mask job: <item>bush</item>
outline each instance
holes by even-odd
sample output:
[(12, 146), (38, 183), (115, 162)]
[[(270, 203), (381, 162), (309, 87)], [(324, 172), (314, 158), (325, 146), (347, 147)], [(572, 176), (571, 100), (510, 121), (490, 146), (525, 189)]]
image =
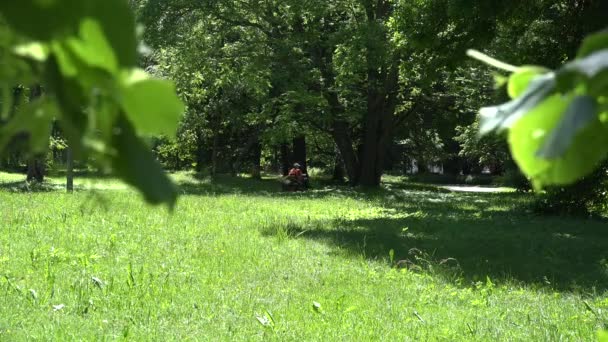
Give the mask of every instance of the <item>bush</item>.
[(439, 174), (416, 174), (412, 175), (408, 175), (407, 178), (409, 181), (419, 183), (433, 184), (450, 185), (494, 185), (496, 177), (491, 175), (461, 175)]
[(516, 168), (509, 168), (505, 171), (504, 175), (499, 178), (497, 182), (504, 186), (514, 188), (519, 192), (527, 192), (532, 189), (530, 181), (523, 174), (519, 169), (515, 167)]
[(558, 214), (575, 215), (579, 216), (584, 215), (602, 214), (606, 212), (608, 201), (608, 187), (607, 179), (608, 163), (605, 163), (593, 173), (571, 186), (565, 187), (555, 187), (547, 189), (534, 203), (533, 208), (535, 212), (545, 214)]

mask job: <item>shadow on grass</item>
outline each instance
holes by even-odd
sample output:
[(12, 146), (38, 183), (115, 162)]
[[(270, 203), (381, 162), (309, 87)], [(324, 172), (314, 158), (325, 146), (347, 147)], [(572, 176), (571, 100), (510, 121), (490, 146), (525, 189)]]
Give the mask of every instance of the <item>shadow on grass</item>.
[[(498, 282), (514, 281), (552, 288), (561, 291), (608, 291), (608, 226), (605, 221), (550, 217), (538, 217), (525, 212), (521, 203), (521, 194), (459, 194), (452, 197), (448, 196), (444, 202), (411, 198), (387, 204), (388, 208), (397, 209), (395, 214), (389, 214), (385, 217), (353, 220), (343, 219), (321, 222), (290, 223), (285, 227), (267, 227), (261, 232), (266, 235), (285, 234), (293, 238), (317, 240), (336, 246), (347, 255), (389, 261), (389, 251), (394, 250), (394, 260), (392, 266), (429, 270), (450, 279), (458, 278), (466, 284), (485, 280), (487, 276)], [(461, 201), (451, 202), (459, 197)]]
[(48, 192), (52, 192), (60, 190), (66, 190), (64, 185), (48, 183), (29, 183), (24, 180), (22, 181), (0, 182), (0, 191), (3, 191), (17, 193), (33, 193)]
[[(108, 179), (112, 179), (117, 177), (111, 174), (98, 171), (82, 169), (72, 171), (75, 179), (85, 179), (89, 180)], [(54, 170), (51, 172), (49, 172), (49, 176), (53, 177), (62, 178), (66, 178), (67, 174), (66, 170), (60, 169), (62, 170)]]
[(181, 193), (187, 195), (210, 195), (233, 194), (260, 195), (271, 195), (274, 193), (279, 193), (281, 189), (278, 179), (257, 179), (241, 177), (235, 177), (221, 175), (213, 177), (207, 177), (196, 179), (190, 179), (184, 180), (178, 179), (176, 182)]
[(236, 177), (225, 175), (218, 175), (213, 177), (208, 176), (196, 178), (178, 179), (176, 182), (182, 194), (187, 195), (212, 195), (233, 194), (256, 195), (272, 197), (283, 197), (296, 195), (305, 198), (321, 198), (329, 196), (342, 196), (370, 200), (381, 199), (395, 191), (421, 191), (443, 193), (450, 193), (451, 191), (431, 185), (409, 183), (387, 182), (384, 188), (376, 189), (366, 189), (354, 188), (345, 184), (338, 184), (328, 179), (318, 178), (311, 179), (311, 186), (309, 190), (295, 193), (283, 191), (279, 176), (266, 175), (262, 180), (244, 177)]
[[(184, 195), (206, 195), (239, 194), (248, 196), (289, 197), (295, 196), (312, 199), (336, 196), (370, 201), (387, 210), (379, 217), (356, 219), (341, 218), (330, 221), (297, 221), (263, 228), (262, 233), (269, 235), (283, 235), (289, 238), (319, 240), (336, 247), (347, 256), (389, 260), (389, 250), (394, 250), (394, 265), (418, 267), (451, 277), (455, 274), (466, 282), (483, 281), (487, 275), (498, 282), (512, 280), (549, 287), (564, 291), (579, 290), (583, 291), (608, 290), (608, 224), (601, 220), (532, 216), (526, 209), (530, 196), (512, 193), (490, 194), (455, 194), (448, 190), (428, 185), (393, 182), (386, 183), (384, 188), (365, 191), (345, 186), (332, 186), (316, 179), (311, 191), (294, 194), (282, 192), (278, 179), (266, 178), (259, 180), (238, 177), (219, 176), (194, 180), (190, 177), (177, 177), (177, 182)], [(50, 184), (27, 188), (25, 182), (0, 182), (0, 190), (15, 191), (62, 191), (63, 186)], [(446, 260), (451, 260), (448, 267), (444, 267)]]

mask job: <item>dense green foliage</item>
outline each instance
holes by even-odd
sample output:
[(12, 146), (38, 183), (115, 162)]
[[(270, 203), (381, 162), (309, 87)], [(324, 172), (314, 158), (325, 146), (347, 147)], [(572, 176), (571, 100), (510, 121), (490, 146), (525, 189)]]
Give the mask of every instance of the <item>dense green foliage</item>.
[(581, 178), (590, 174), (606, 156), (608, 152), (608, 127), (606, 123), (608, 116), (608, 105), (606, 101), (608, 94), (608, 33), (598, 33), (587, 38), (579, 50), (577, 59), (566, 64), (554, 73), (540, 67), (520, 67), (510, 76), (508, 84), (509, 94), (514, 100), (500, 106), (481, 109), (481, 132), (486, 133), (493, 130), (508, 130), (511, 149), (515, 159), (522, 169), (533, 181), (536, 186), (570, 184)]
[[(590, 36), (576, 53), (584, 37), (605, 25), (598, 15), (606, 6), (597, 1), (498, 1), (489, 6), (470, 0), (422, 1), (413, 3), (400, 0), (326, 1), (176, 1), (156, 0), (77, 2), (54, 0), (45, 5), (32, 0), (19, 5), (7, 2), (0, 9), (5, 21), (0, 32), (3, 66), (1, 146), (10, 152), (0, 163), (12, 167), (51, 148), (51, 159), (65, 158), (64, 147), (70, 146), (84, 165), (92, 161), (102, 169), (112, 170), (139, 189), (149, 201), (173, 203), (176, 195), (153, 156), (167, 168), (229, 173), (250, 172), (258, 178), (262, 168), (284, 170), (294, 161), (326, 169), (339, 179), (346, 175), (351, 184), (378, 186), (383, 172), (391, 170), (426, 172), (438, 168), (449, 174), (489, 173), (516, 175), (500, 137), (478, 139), (475, 130), (479, 124), (483, 132), (498, 128), (509, 128), (509, 144), (518, 165), (534, 184), (567, 184), (591, 172), (606, 153), (603, 149), (586, 149), (588, 141), (605, 147), (602, 129), (605, 88), (605, 33)], [(506, 80), (508, 95), (516, 99), (503, 106), (484, 108), (480, 124), (475, 118), (478, 108), (506, 97), (492, 89), (493, 80), (505, 79), (463, 58), (465, 49), (478, 46), (505, 59), (527, 65), (532, 61), (559, 69), (555, 74), (544, 68), (524, 66)], [(169, 82), (149, 78), (136, 64), (159, 77), (172, 79), (188, 109), (180, 125), (176, 126), (182, 108)], [(143, 38), (150, 48), (139, 44), (139, 59), (132, 10), (144, 29)], [(140, 138), (145, 136), (153, 136), (153, 155)], [(49, 145), (49, 125), (55, 121), (52, 138)], [(571, 94), (569, 98), (558, 98), (558, 94)]]
[[(182, 174), (174, 176), (183, 193), (172, 217), (141, 202), (136, 194), (113, 179), (77, 179), (77, 190), (72, 196), (50, 189), (32, 193), (17, 191), (23, 177), (1, 174), (0, 189), (0, 340), (58, 339), (93, 340), (115, 339), (148, 340), (214, 339), (219, 340), (316, 340), (321, 336), (328, 340), (524, 340), (528, 341), (593, 340), (596, 329), (607, 324), (607, 235), (604, 222), (533, 216), (521, 210), (531, 199), (529, 195), (505, 194), (459, 194), (389, 181), (383, 190), (362, 193), (346, 187), (320, 189), (303, 194), (277, 193), (275, 181), (225, 178), (198, 180)], [(61, 189), (61, 179), (51, 179), (49, 185)], [(90, 181), (96, 197), (86, 190)]]
[[(153, 153), (165, 168), (209, 170), (211, 174), (249, 172), (259, 178), (261, 169), (284, 170), (295, 161), (324, 169), (338, 180), (345, 174), (351, 183), (377, 187), (385, 171), (424, 172), (440, 170), (450, 174), (513, 173), (506, 146), (500, 138), (476, 138), (476, 110), (506, 97), (492, 87), (495, 80), (505, 80), (509, 96), (525, 95), (504, 106), (484, 108), (481, 123), (484, 132), (501, 126), (509, 127), (510, 145), (517, 163), (536, 185), (569, 183), (591, 172), (604, 155), (602, 149), (568, 149), (568, 141), (593, 141), (604, 146), (602, 135), (590, 128), (581, 133), (576, 129), (601, 119), (604, 92), (602, 50), (606, 35), (591, 36), (582, 47), (577, 61), (560, 66), (574, 59), (584, 37), (604, 26), (600, 14), (607, 6), (598, 1), (498, 1), (489, 6), (473, 0), (419, 1), (388, 0), (294, 1), (186, 1), (147, 0), (77, 3), (56, 0), (46, 7), (30, 0), (24, 5), (4, 4), (4, 65), (11, 65), (4, 74), (3, 112), (15, 119), (2, 127), (5, 146), (17, 131), (32, 131), (30, 145), (35, 152), (47, 149), (47, 125), (55, 118), (63, 122), (54, 137), (66, 140), (85, 164), (91, 160), (122, 175), (127, 181), (143, 190), (148, 201), (173, 201), (174, 195), (145, 145), (136, 137), (153, 134)], [(465, 49), (478, 46), (500, 57), (524, 65), (533, 62), (562, 70), (555, 74), (544, 68), (524, 66), (508, 79), (464, 58)], [(171, 95), (170, 83), (149, 79), (133, 69), (137, 59), (134, 23), (128, 5), (144, 28), (142, 37), (149, 47), (140, 44), (140, 65), (158, 77), (172, 79), (187, 108), (179, 127), (175, 126), (182, 106)], [(588, 115), (569, 115), (551, 136), (568, 102), (555, 97), (535, 110), (542, 98), (554, 93), (577, 92), (569, 113), (584, 111)], [(44, 97), (20, 102), (26, 91), (13, 91), (14, 85), (26, 90), (35, 82), (44, 83)], [(19, 166), (23, 138), (9, 144), (9, 155), (3, 164)], [(41, 115), (22, 128), (25, 117), (36, 107)], [(26, 25), (23, 19), (27, 12), (38, 19), (35, 25)], [(538, 137), (540, 125), (546, 129), (547, 143)], [(126, 133), (114, 137), (116, 125), (136, 126), (119, 128)], [(138, 177), (141, 169), (154, 170), (148, 177)], [(533, 81), (535, 75), (546, 73), (544, 81)], [(539, 113), (516, 120), (522, 112)], [(542, 110), (555, 114), (551, 119)], [(589, 89), (575, 88), (584, 83)], [(155, 191), (149, 184), (160, 184)]]
[[(68, 144), (78, 156), (92, 158), (101, 169), (109, 169), (140, 190), (148, 201), (154, 203), (165, 202), (171, 206), (175, 203), (176, 193), (141, 137), (145, 135), (174, 134), (183, 108), (170, 82), (151, 78), (142, 70), (137, 68), (137, 48), (134, 19), (126, 1), (121, 0), (95, 1), (27, 1), (0, 3), (0, 86), (3, 95), (1, 121), (7, 121), (0, 129), (0, 151), (18, 134), (27, 134), (29, 150), (33, 155), (46, 152), (53, 122), (58, 121)], [(13, 86), (32, 86), (29, 102), (21, 104), (11, 97)]]
[[(301, 136), (316, 143), (309, 143), (309, 160), (322, 167), (343, 166), (351, 184), (378, 185), (384, 169), (398, 168), (405, 158), (416, 159), (422, 170), (429, 163), (458, 159), (458, 143), (453, 139), (456, 126), (471, 123), (478, 107), (457, 99), (454, 90), (471, 78), (471, 73), (484, 74), (479, 70), (463, 66), (455, 71), (454, 66), (463, 64), (465, 48), (473, 44), (481, 44), (491, 39), (495, 19), (488, 8), (473, 7), (472, 11), (461, 11), (468, 3), (453, 2), (412, 4), (405, 1), (309, 1), (246, 1), (202, 2), (150, 0), (137, 2), (135, 6), (138, 18), (147, 28), (145, 38), (154, 51), (147, 61), (152, 70), (177, 80), (179, 92), (188, 104), (188, 114), (181, 129), (196, 146), (182, 149), (196, 152), (188, 155), (200, 167), (204, 162), (216, 171), (216, 155), (235, 168), (243, 157), (255, 158), (255, 154), (247, 155), (248, 150), (261, 144), (269, 166), (274, 167), (272, 156), (277, 154), (279, 146)], [(463, 17), (486, 17), (475, 24), (463, 21)], [(451, 172), (460, 173), (460, 166), (456, 165)], [(339, 152), (339, 159), (324, 157), (334, 155)], [(419, 24), (412, 24), (419, 18), (426, 18)], [(468, 90), (476, 92), (470, 80)], [(433, 137), (434, 146), (429, 144), (428, 137)]]
[[(378, 185), (383, 171), (399, 169), (408, 172), (414, 159), (420, 172), (426, 172), (429, 165), (440, 164), (447, 173), (478, 173), (485, 169), (494, 174), (504, 173), (511, 165), (506, 146), (499, 138), (477, 139), (475, 115), (478, 108), (503, 99), (491, 86), (496, 76), (462, 58), (467, 47), (482, 47), (505, 58), (528, 62), (534, 61), (554, 67), (574, 57), (578, 46), (586, 35), (600, 29), (603, 23), (597, 14), (605, 7), (599, 2), (555, 1), (496, 2), (489, 7), (474, 1), (409, 2), (405, 1), (339, 1), (329, 4), (322, 1), (240, 1), (208, 2), (141, 0), (134, 4), (138, 18), (147, 28), (145, 39), (154, 50), (147, 62), (154, 71), (178, 80), (179, 92), (188, 104), (188, 116), (180, 129), (188, 139), (180, 139), (162, 151), (174, 153), (164, 159), (180, 165), (210, 165), (213, 174), (219, 169), (243, 172), (243, 165), (275, 167), (279, 160), (298, 159), (279, 147), (301, 136), (317, 140), (306, 159), (322, 167), (344, 167), (351, 184)], [(522, 92), (533, 75), (547, 69), (523, 68), (524, 72), (510, 78), (509, 93)], [(573, 159), (558, 166), (570, 182), (582, 175), (579, 171), (591, 171), (585, 164)], [(529, 176), (531, 171), (517, 154), (516, 160)], [(532, 145), (525, 139), (512, 139), (527, 149)], [(575, 155), (594, 166), (593, 156)], [(337, 151), (338, 159), (326, 158)], [(249, 152), (261, 148), (263, 153)]]

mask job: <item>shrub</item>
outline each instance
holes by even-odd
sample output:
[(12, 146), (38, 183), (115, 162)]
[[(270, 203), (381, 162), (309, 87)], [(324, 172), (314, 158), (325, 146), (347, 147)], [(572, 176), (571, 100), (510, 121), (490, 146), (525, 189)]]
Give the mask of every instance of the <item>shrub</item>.
[(542, 194), (538, 198), (534, 203), (534, 211), (544, 214), (588, 215), (605, 213), (608, 201), (608, 186), (607, 179), (608, 163), (605, 163), (592, 174), (584, 178), (573, 185), (565, 187), (553, 187), (548, 189)]

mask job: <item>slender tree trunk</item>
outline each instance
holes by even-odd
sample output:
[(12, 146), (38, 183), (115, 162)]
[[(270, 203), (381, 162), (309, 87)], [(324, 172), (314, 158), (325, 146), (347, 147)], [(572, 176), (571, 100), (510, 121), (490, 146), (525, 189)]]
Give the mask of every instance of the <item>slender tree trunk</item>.
[(196, 154), (196, 164), (195, 171), (198, 172), (202, 172), (203, 170), (203, 166), (205, 162), (205, 157), (206, 153), (203, 134), (200, 130), (197, 130), (197, 134), (196, 135), (197, 139)]
[[(45, 173), (44, 156), (36, 155), (31, 157), (28, 161), (27, 178), (26, 178), (28, 182), (35, 180), (38, 182), (43, 182)], [(31, 89), (30, 97), (30, 101), (33, 101), (38, 98), (42, 95), (42, 89), (40, 85), (34, 85)]]
[(66, 176), (66, 191), (71, 193), (72, 191), (73, 193), (73, 179), (74, 181), (73, 166), (74, 162), (72, 149), (69, 147), (67, 147), (66, 152), (67, 166), (66, 164), (67, 169)]
[(344, 180), (344, 162), (338, 149), (336, 147), (336, 155), (334, 163), (334, 167), (332, 176), (332, 180), (342, 183)]
[(213, 142), (211, 166), (211, 175), (214, 176), (217, 174), (218, 155), (219, 151), (218, 152), (219, 146), (219, 139), (220, 141), (219, 133), (215, 133), (213, 138)]
[(429, 169), (428, 166), (427, 161), (424, 157), (420, 156), (419, 156), (416, 161), (417, 161), (418, 173), (420, 174), (424, 174), (429, 173)]
[(279, 149), (277, 145), (274, 145), (272, 148), (272, 159), (270, 167), (273, 172), (280, 169), (280, 158)]
[(307, 172), (307, 158), (306, 141), (305, 136), (300, 136), (293, 139), (293, 161), (299, 163), (301, 167), (302, 172), (306, 174)]
[(285, 143), (283, 143), (280, 148), (281, 166), (281, 171), (283, 176), (287, 176), (289, 172), (290, 166), (290, 156), (289, 145)]

